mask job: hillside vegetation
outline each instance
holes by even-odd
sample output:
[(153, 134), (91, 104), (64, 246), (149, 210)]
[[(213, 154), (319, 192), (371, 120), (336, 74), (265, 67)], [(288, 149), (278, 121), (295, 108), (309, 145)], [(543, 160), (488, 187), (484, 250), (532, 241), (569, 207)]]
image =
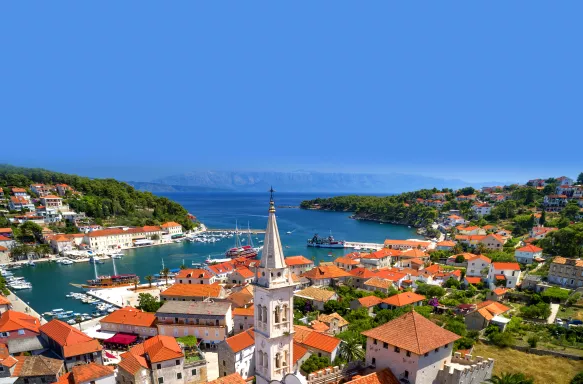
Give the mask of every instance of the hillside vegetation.
[(33, 197), (34, 195), (29, 189), (30, 185), (35, 183), (50, 184), (67, 184), (82, 194), (67, 194), (64, 199), (74, 211), (84, 212), (98, 223), (106, 221), (112, 224), (129, 225), (157, 225), (167, 221), (174, 221), (179, 223), (186, 229), (191, 229), (195, 225), (189, 217), (189, 213), (181, 205), (166, 198), (156, 196), (151, 193), (138, 191), (128, 184), (112, 179), (95, 179), (50, 171), (44, 169), (16, 167), (9, 165), (0, 165), (0, 185), (6, 189), (4, 194), (8, 195), (8, 188), (13, 186), (26, 188)]

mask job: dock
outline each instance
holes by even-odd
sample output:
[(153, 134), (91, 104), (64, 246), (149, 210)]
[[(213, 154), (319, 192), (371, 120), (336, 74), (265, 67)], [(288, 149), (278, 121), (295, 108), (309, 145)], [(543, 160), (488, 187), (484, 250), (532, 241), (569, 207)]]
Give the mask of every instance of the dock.
[(345, 248), (353, 248), (368, 249), (372, 249), (379, 250), (385, 247), (383, 243), (371, 243), (357, 242), (345, 241)]
[[(237, 231), (233, 228), (234, 229), (217, 229), (207, 228), (205, 232), (217, 233), (218, 232), (233, 232)], [(263, 234), (267, 231), (264, 229), (250, 229), (251, 234)], [(238, 231), (240, 235), (244, 235), (248, 233), (249, 230), (239, 228)]]

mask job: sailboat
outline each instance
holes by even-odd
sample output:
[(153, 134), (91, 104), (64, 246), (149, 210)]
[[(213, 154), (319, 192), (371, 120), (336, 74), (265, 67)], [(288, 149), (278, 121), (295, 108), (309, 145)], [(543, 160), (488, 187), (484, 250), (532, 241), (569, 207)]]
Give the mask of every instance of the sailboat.
[(243, 246), (239, 237), (238, 223), (236, 223), (235, 236), (235, 247), (231, 248), (226, 251), (225, 255), (233, 259), (242, 257), (247, 258), (253, 259), (257, 257), (258, 252), (253, 246), (250, 229), (248, 229), (248, 237), (249, 243)]

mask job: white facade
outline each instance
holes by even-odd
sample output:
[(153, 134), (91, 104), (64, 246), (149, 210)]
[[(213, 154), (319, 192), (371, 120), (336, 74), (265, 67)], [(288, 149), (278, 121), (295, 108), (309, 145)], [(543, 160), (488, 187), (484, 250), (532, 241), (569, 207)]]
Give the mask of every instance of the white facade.
[(421, 384), (433, 384), (436, 377), (439, 371), (444, 365), (450, 363), (453, 349), (453, 343), (450, 343), (435, 350), (433, 350), (424, 355), (419, 355), (403, 349), (399, 349), (389, 344), (377, 341), (368, 336), (366, 350), (366, 366), (374, 365), (376, 372), (388, 367), (398, 379), (407, 379), (410, 383)]
[(481, 258), (476, 258), (469, 260), (467, 263), (466, 276), (475, 277), (479, 277), (483, 276), (481, 272), (484, 268), (488, 268), (489, 269), (491, 263)]
[(254, 300), (255, 312), (255, 374), (257, 384), (266, 384), (274, 380), (282, 381), (283, 377), (293, 371), (293, 293), (295, 286), (293, 282), (291, 273), (285, 262), (275, 216), (275, 209), (272, 197), (270, 203), (268, 222), (261, 258), (258, 270), (260, 274), (255, 284), (255, 296)]
[(488, 282), (491, 289), (495, 288), (496, 280), (497, 282), (496, 275), (504, 275), (506, 282), (504, 286), (507, 288), (515, 288), (520, 278), (521, 274), (521, 270), (509, 269), (497, 269), (494, 262), (490, 266), (488, 276)]
[(472, 210), (479, 216), (482, 216), (489, 215), (491, 212), (492, 207), (488, 204), (480, 204), (472, 206)]
[(246, 348), (239, 352), (235, 353), (235, 371), (241, 375), (241, 377), (246, 378), (251, 377), (255, 375), (255, 345), (251, 345), (250, 347)]
[(542, 257), (542, 248), (541, 250), (536, 252), (515, 250), (515, 256), (516, 260), (520, 263), (528, 264), (532, 264), (533, 263), (533, 259), (536, 258)]

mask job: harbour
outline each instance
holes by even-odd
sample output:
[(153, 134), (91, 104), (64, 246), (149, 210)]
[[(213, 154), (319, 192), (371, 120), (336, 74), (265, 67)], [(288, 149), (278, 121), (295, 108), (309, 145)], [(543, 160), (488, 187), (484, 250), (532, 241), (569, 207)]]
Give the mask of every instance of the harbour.
[[(76, 313), (91, 313), (92, 305), (66, 296), (72, 292), (87, 294), (84, 289), (70, 284), (84, 284), (96, 275), (106, 275), (132, 273), (139, 277), (141, 285), (148, 285), (145, 276), (159, 274), (163, 268), (162, 264), (172, 270), (176, 270), (183, 264), (190, 267), (193, 263), (203, 265), (207, 258), (225, 258), (225, 251), (234, 246), (234, 238), (226, 236), (222, 238), (215, 236), (217, 241), (199, 242), (183, 241), (156, 246), (123, 250), (121, 259), (102, 258), (103, 264), (91, 264), (84, 260), (67, 265), (54, 262), (37, 262), (35, 267), (24, 265), (11, 273), (18, 277), (22, 277), (31, 284), (33, 288), (16, 291), (24, 303), (41, 314), (59, 308)], [(359, 221), (350, 219), (350, 213), (317, 211), (296, 209), (283, 209), (278, 212), (278, 223), (286, 256), (302, 255), (315, 261), (330, 261), (354, 250), (350, 248), (330, 249), (307, 247), (305, 242), (317, 232), (326, 235), (331, 231), (336, 239), (349, 239), (356, 246), (360, 245), (363, 249), (372, 247), (363, 245), (380, 244), (387, 238), (398, 239), (419, 238), (413, 229), (402, 226)], [(246, 225), (240, 231), (245, 234), (248, 221), (250, 228), (264, 227), (267, 214), (265, 207), (265, 194), (253, 193), (172, 193), (165, 196), (182, 204), (191, 212), (196, 212), (198, 218), (209, 227), (226, 233), (238, 223)], [(277, 197), (281, 204), (298, 205), (300, 201), (316, 196), (311, 194), (281, 193)], [(108, 300), (109, 304), (122, 305), (127, 304), (114, 289)], [(253, 234), (253, 242), (260, 245), (264, 234)]]

